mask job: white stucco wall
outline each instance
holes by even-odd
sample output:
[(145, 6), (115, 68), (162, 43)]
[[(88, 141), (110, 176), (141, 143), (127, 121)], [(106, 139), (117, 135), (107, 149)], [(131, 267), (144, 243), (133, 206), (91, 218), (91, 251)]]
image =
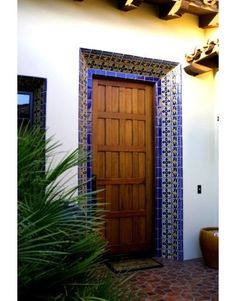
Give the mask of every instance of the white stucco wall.
[[(218, 225), (218, 140), (217, 132), (218, 132), (217, 112), (215, 105), (215, 100), (213, 74), (203, 74), (194, 79), (186, 78), (183, 84), (183, 97), (184, 101), (183, 110), (183, 161), (184, 193), (184, 257), (187, 259), (201, 254), (199, 249), (198, 234), (198, 230), (202, 227), (213, 226)], [(197, 184), (202, 185), (202, 194), (197, 194)], [(188, 94), (191, 90), (194, 91), (192, 96)], [(188, 85), (188, 89), (184, 89), (184, 85)]]
[[(155, 7), (145, 3), (138, 9), (126, 13), (116, 9), (116, 1), (104, 0), (105, 1), (88, 0), (77, 2), (70, 0), (18, 0), (18, 74), (47, 78), (47, 119), (48, 135), (54, 134), (63, 144), (62, 150), (74, 149), (78, 142), (78, 91), (79, 69), (79, 47), (96, 49), (179, 62), (185, 66), (185, 53), (193, 50), (196, 45), (203, 45), (206, 41), (206, 31), (197, 27), (197, 17), (186, 14), (180, 19), (165, 21), (158, 19)], [(192, 77), (183, 72), (183, 142), (184, 210), (184, 258), (189, 259), (201, 256), (198, 244), (198, 236), (200, 228), (218, 224), (217, 146), (216, 98), (214, 77), (211, 72), (197, 77)], [(201, 184), (203, 192), (198, 196), (197, 191), (197, 184)]]

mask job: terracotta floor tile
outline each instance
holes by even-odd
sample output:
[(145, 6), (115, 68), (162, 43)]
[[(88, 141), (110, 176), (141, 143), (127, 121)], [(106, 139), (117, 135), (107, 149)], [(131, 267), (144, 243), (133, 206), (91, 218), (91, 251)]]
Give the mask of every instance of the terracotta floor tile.
[(218, 301), (218, 270), (208, 268), (203, 262), (202, 259), (191, 260), (180, 262), (164, 259), (156, 258), (164, 264), (165, 267), (135, 272), (133, 276), (129, 281), (131, 286), (134, 291), (138, 291), (140, 294), (139, 301), (214, 301)]

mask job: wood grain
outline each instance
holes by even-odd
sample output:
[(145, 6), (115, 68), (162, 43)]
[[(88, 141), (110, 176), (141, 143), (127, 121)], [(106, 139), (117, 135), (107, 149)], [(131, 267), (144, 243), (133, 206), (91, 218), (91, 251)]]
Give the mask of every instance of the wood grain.
[(104, 234), (109, 243), (109, 253), (115, 254), (151, 251), (153, 246), (153, 235), (154, 213), (153, 200), (154, 196), (153, 173), (154, 164), (153, 157), (153, 89), (151, 85), (129, 81), (98, 79), (93, 79), (93, 135), (93, 160), (92, 171), (97, 177), (97, 187), (105, 187), (105, 193), (102, 194), (106, 209), (106, 226)]

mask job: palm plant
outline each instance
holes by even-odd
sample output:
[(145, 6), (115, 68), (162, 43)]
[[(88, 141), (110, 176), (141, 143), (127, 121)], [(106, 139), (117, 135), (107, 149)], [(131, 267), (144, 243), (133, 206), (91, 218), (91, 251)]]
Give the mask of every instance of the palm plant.
[(109, 275), (100, 273), (100, 278), (94, 276), (92, 271), (99, 271), (98, 266), (102, 259), (106, 244), (99, 234), (104, 222), (102, 210), (91, 201), (94, 197), (94, 193), (81, 193), (81, 185), (79, 184), (71, 188), (68, 184), (69, 179), (68, 173), (74, 166), (79, 166), (88, 160), (88, 155), (78, 148), (55, 164), (55, 151), (59, 144), (53, 142), (52, 138), (45, 139), (45, 133), (36, 127), (30, 129), (21, 127), (18, 134), (18, 291), (19, 301), (36, 300), (52, 300), (56, 301), (75, 300), (125, 300), (125, 298), (117, 299), (121, 292), (114, 288)]

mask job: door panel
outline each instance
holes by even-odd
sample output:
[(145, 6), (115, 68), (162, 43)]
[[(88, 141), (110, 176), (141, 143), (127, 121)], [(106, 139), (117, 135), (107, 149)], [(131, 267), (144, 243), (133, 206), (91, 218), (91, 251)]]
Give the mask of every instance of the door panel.
[(153, 158), (153, 91), (152, 86), (144, 84), (127, 81), (97, 79), (93, 79), (93, 162), (92, 171), (97, 177), (97, 189), (104, 188), (104, 192), (100, 193), (101, 201), (105, 203), (107, 221), (104, 234), (109, 243), (109, 253), (115, 254), (120, 253), (128, 253), (148, 251), (152, 251), (153, 241), (153, 221), (154, 217), (153, 202), (153, 169), (154, 165)]

